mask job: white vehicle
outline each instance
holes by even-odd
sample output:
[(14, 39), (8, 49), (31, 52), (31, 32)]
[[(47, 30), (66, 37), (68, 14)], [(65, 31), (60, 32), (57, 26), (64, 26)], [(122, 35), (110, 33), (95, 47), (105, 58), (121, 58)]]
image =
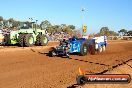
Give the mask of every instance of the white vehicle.
[(95, 39), (95, 49), (99, 52), (104, 52), (106, 48), (107, 44), (107, 37), (105, 36), (101, 36), (100, 37), (96, 37), (92, 38)]

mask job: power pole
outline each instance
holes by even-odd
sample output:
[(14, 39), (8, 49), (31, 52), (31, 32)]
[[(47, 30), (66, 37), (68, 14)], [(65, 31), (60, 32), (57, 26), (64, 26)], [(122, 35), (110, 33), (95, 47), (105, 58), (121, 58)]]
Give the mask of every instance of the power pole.
[(85, 36), (86, 36), (87, 28), (87, 24), (86, 26), (84, 19), (85, 21), (85, 14), (84, 16), (85, 12), (85, 8), (82, 8), (81, 13), (82, 11), (82, 37)]

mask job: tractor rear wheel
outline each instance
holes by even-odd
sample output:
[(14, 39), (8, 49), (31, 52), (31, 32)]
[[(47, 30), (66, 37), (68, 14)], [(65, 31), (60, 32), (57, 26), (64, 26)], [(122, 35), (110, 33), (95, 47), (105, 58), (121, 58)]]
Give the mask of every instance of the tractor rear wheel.
[(32, 34), (26, 34), (24, 37), (24, 42), (25, 46), (30, 47), (31, 45), (32, 47), (34, 43), (34, 39), (32, 35)]
[(24, 38), (25, 34), (19, 34), (18, 38), (18, 42), (21, 47), (25, 46), (24, 45)]
[(95, 44), (96, 46), (95, 41), (96, 40), (90, 41), (90, 44), (88, 46), (88, 50), (90, 54), (95, 55), (96, 53)]
[(10, 43), (10, 34), (5, 34), (4, 37), (4, 43), (5, 41), (4, 45), (9, 45)]
[(46, 35), (43, 35), (39, 34), (36, 38), (36, 45), (45, 46), (48, 44), (48, 39)]
[(83, 56), (87, 55), (88, 51), (87, 43), (83, 43), (81, 46), (80, 54)]
[(51, 57), (55, 57), (56, 53), (53, 51), (49, 51), (49, 56)]
[(42, 46), (46, 46), (48, 43), (48, 39), (46, 35), (42, 35), (40, 38), (40, 45)]
[(89, 45), (89, 49), (88, 49), (90, 54), (95, 55), (96, 54), (95, 45), (96, 44), (91, 44), (93, 45)]

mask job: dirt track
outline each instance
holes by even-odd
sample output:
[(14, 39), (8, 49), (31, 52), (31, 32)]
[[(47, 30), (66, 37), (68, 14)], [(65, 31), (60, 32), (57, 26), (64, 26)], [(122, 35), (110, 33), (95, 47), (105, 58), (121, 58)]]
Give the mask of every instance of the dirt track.
[[(101, 54), (93, 55), (81, 56), (75, 55), (71, 55), (71, 59), (63, 58), (59, 57), (53, 58), (46, 56), (46, 52), (48, 51), (48, 45), (45, 49), (45, 47), (38, 47), (24, 48), (24, 49), (20, 47), (18, 48), (6, 48), (0, 49), (0, 88), (68, 88), (73, 88), (76, 83), (76, 76), (78, 73), (78, 67), (82, 67), (80, 68), (88, 71), (88, 73), (108, 73), (115, 69), (111, 67), (117, 65), (120, 63), (122, 63), (121, 60), (126, 61), (132, 59), (132, 41), (110, 41), (107, 50)], [(49, 47), (53, 44), (54, 45), (58, 44), (56, 43), (51, 43), (50, 42)], [(132, 70), (132, 69), (127, 69), (129, 70), (127, 71)], [(107, 69), (111, 69), (110, 71)]]

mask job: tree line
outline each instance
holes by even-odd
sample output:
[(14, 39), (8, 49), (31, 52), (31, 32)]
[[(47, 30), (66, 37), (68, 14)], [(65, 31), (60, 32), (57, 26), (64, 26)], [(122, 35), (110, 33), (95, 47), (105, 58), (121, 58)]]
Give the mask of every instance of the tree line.
[[(49, 33), (62, 32), (64, 32), (70, 34), (78, 34), (80, 33), (76, 30), (75, 29), (77, 28), (73, 25), (69, 25), (63, 24), (57, 25), (53, 25), (47, 20), (43, 21), (42, 21), (40, 25), (37, 24), (37, 28), (38, 27), (45, 30)], [(102, 36), (100, 35), (113, 36), (120, 36), (118, 35), (127, 36), (132, 36), (132, 30), (130, 30), (122, 29), (117, 32), (111, 30), (107, 27), (102, 27), (98, 33), (96, 34), (89, 34), (91, 35)], [(10, 28), (10, 29), (14, 27), (18, 28), (20, 25), (21, 21), (17, 21), (12, 18), (10, 18), (7, 20), (5, 20), (1, 15), (0, 18), (0, 26), (4, 25), (2, 26), (6, 27)]]
[(102, 27), (99, 32), (100, 33), (94, 34), (98, 36), (104, 35), (109, 36), (132, 36), (132, 30), (120, 29), (118, 32), (112, 31), (107, 27)]
[[(37, 26), (38, 27), (45, 30), (49, 33), (59, 32), (63, 32), (67, 33), (72, 34), (75, 32), (76, 27), (73, 25), (62, 24), (58, 25), (53, 25), (47, 20), (45, 20), (41, 22), (40, 25), (36, 24)], [(6, 27), (7, 27), (11, 29), (15, 27), (18, 28), (19, 28), (21, 21), (17, 21), (12, 18), (7, 19), (9, 20), (4, 19), (1, 15), (0, 18), (0, 27), (3, 27), (1, 26)], [(26, 23), (28, 24), (30, 22), (27, 21)]]
[(71, 33), (75, 32), (76, 27), (73, 25), (68, 25), (64, 24), (58, 25), (52, 25), (48, 20), (44, 20), (46, 21), (41, 22), (40, 26), (42, 27), (40, 28), (47, 30), (47, 32), (51, 33), (60, 32), (64, 32), (69, 34), (73, 34)]

